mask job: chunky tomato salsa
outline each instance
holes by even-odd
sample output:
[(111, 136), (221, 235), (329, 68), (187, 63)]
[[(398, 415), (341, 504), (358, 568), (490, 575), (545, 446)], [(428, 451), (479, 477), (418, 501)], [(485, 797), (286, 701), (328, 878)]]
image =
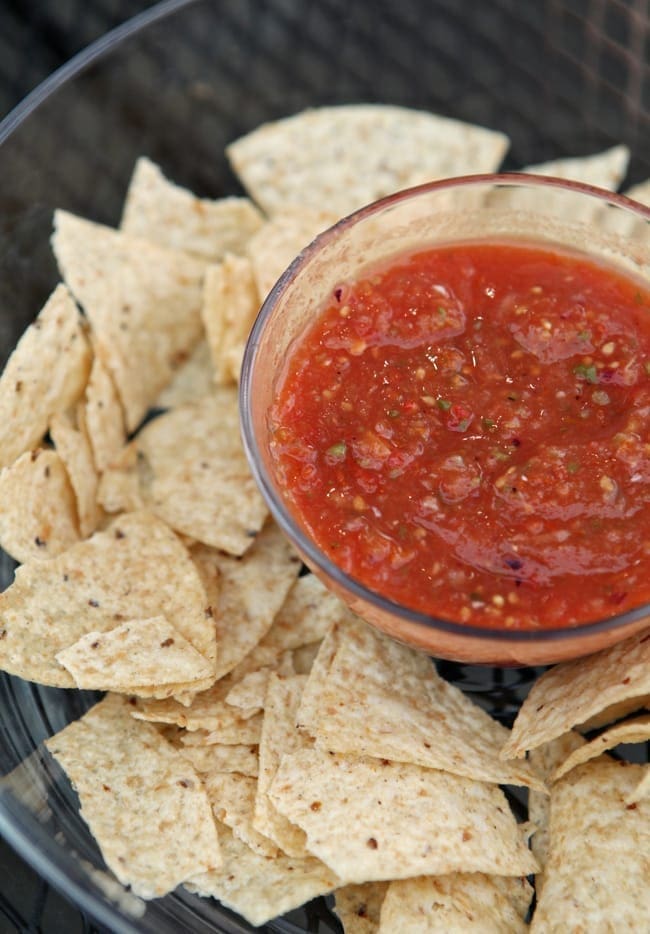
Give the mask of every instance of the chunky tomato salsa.
[(621, 613), (650, 599), (650, 293), (638, 282), (581, 256), (536, 246), (478, 242), (432, 249), (399, 260), (359, 281), (338, 286), (320, 317), (290, 355), (271, 417), (272, 450), (281, 484), (318, 544), (336, 564), (375, 592), (426, 614), (479, 626), (520, 629), (567, 627)]

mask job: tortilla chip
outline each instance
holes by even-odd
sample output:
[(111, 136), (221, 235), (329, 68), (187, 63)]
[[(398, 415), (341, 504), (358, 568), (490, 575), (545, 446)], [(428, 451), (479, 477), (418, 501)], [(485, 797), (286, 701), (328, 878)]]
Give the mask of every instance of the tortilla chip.
[(228, 772), (235, 772), (256, 778), (259, 770), (258, 748), (254, 745), (225, 745), (215, 744), (207, 746), (196, 746), (180, 744), (179, 750), (192, 764), (198, 773)]
[(260, 855), (273, 858), (279, 854), (277, 846), (253, 828), (253, 812), (257, 782), (255, 778), (232, 772), (210, 773), (204, 777), (205, 786), (216, 819), (230, 827), (236, 837)]
[(262, 223), (261, 215), (248, 199), (235, 197), (212, 200), (198, 198), (191, 192), (169, 181), (155, 163), (143, 156), (137, 160), (127, 195), (121, 225), (122, 229), (131, 235), (148, 239), (170, 248), (182, 250), (204, 261), (216, 262), (227, 252), (241, 253), (249, 237)]
[(617, 190), (626, 173), (630, 155), (629, 147), (618, 145), (603, 152), (584, 157), (566, 158), (528, 166), (522, 170), (523, 172), (556, 177), (580, 182), (613, 191)]
[(307, 745), (307, 740), (295, 729), (295, 718), (306, 679), (303, 675), (280, 680), (274, 673), (269, 679), (259, 751), (259, 775), (253, 824), (255, 828), (267, 837), (275, 841), (284, 852), (291, 856), (298, 857), (307, 855), (305, 834), (278, 811), (268, 797), (268, 791), (274, 779), (283, 754), (297, 751)]
[(614, 704), (632, 697), (638, 697), (650, 693), (650, 631), (645, 631), (596, 654), (557, 665), (546, 672), (537, 680), (523, 704), (514, 723), (511, 735), (502, 752), (503, 758), (522, 757), (527, 750), (533, 749), (567, 732), (573, 727), (582, 723)]
[(552, 773), (551, 780), (556, 781), (574, 768), (623, 743), (640, 743), (650, 740), (650, 715), (643, 715), (617, 724), (599, 735), (598, 737), (574, 750)]
[(186, 884), (187, 890), (206, 897), (213, 897), (243, 917), (252, 925), (258, 926), (340, 886), (341, 881), (319, 861), (312, 857), (300, 860), (281, 855), (273, 859), (260, 856), (239, 840), (224, 825), (218, 824), (223, 864), (221, 869), (196, 876)]
[[(181, 741), (185, 746), (238, 745), (258, 745), (260, 741), (263, 716), (260, 712), (246, 719), (241, 717), (228, 722), (224, 721), (218, 728), (211, 730), (200, 730), (182, 733)], [(236, 711), (238, 708), (229, 708)]]
[(637, 785), (643, 771), (642, 767), (601, 757), (573, 770), (553, 786), (551, 794), (550, 842), (544, 882), (531, 927), (531, 932), (552, 931), (609, 931), (646, 929), (649, 917), (648, 882), (650, 876), (650, 801), (641, 801), (631, 808), (626, 803), (626, 798)]
[(372, 882), (370, 883), (348, 885), (336, 890), (335, 897), (334, 911), (341, 920), (345, 934), (378, 934), (381, 908), (388, 886), (387, 882)]
[[(550, 798), (548, 793), (530, 789), (528, 799), (528, 816), (535, 829), (531, 839), (531, 849), (541, 868), (535, 879), (536, 891), (540, 891), (543, 884), (543, 871), (548, 857), (550, 809)], [(538, 773), (549, 785), (551, 775), (557, 766), (561, 762), (576, 749), (584, 745), (586, 741), (577, 732), (571, 731), (546, 744), (541, 746), (531, 752), (529, 760)]]
[(624, 699), (607, 707), (592, 717), (580, 724), (580, 732), (584, 734), (593, 730), (600, 729), (628, 716), (629, 714), (646, 709), (650, 710), (650, 694), (648, 694)]
[(285, 601), (274, 618), (272, 626), (261, 642), (262, 646), (277, 647), (280, 651), (297, 649), (322, 640), (334, 623), (347, 619), (349, 612), (345, 605), (336, 595), (326, 588), (314, 574), (309, 573), (297, 579), (289, 592)]
[(157, 408), (171, 408), (195, 401), (210, 394), (213, 388), (214, 378), (214, 372), (209, 348), (206, 340), (202, 339), (196, 346), (190, 357), (177, 368), (171, 382), (160, 393), (154, 405)]
[(134, 440), (137, 452), (141, 495), (149, 508), (175, 530), (205, 544), (239, 555), (247, 550), (262, 527), (267, 515), (267, 508), (250, 472), (240, 439), (237, 392), (234, 388), (220, 387), (204, 399), (175, 408), (149, 422)]
[(304, 205), (319, 209), (324, 205), (335, 214), (341, 216), (392, 192), (438, 178), (493, 171), (500, 165), (509, 142), (503, 134), (429, 113), (390, 106), (361, 104), (309, 110), (288, 118), (264, 125), (231, 144), (226, 151), (235, 171), (251, 195), (271, 215), (287, 205)]
[(95, 357), (86, 389), (85, 404), (85, 414), (86, 428), (92, 451), (95, 466), (98, 472), (103, 472), (121, 451), (126, 441), (126, 433), (122, 408), (110, 374), (99, 358)]
[(524, 878), (497, 877), (479, 873), (454, 873), (444, 876), (420, 877), (393, 882), (389, 885), (381, 909), (381, 920), (377, 934), (390, 934), (401, 929), (413, 934), (449, 934), (463, 934), (473, 932), (477, 934), (524, 934), (528, 929), (525, 918), (532, 896), (532, 888)]
[[(80, 424), (76, 426), (71, 416), (67, 413), (56, 413), (50, 421), (50, 435), (57, 451), (66, 468), (75, 495), (79, 528), (82, 538), (86, 538), (94, 532), (100, 523), (102, 514), (97, 502), (98, 479), (94, 464), (93, 455), (88, 437)], [(83, 409), (79, 414), (83, 418)]]
[(197, 343), (201, 333), (200, 317), (203, 265), (186, 255), (58, 210), (55, 214), (55, 231), (51, 242), (62, 276), (91, 321), (95, 351), (110, 373), (124, 408), (127, 430), (134, 431), (162, 388), (172, 379), (179, 355), (185, 358)]
[(214, 370), (214, 380), (219, 386), (238, 381), (238, 371), (231, 368), (231, 351), (239, 346), (243, 349), (260, 306), (257, 289), (250, 260), (246, 257), (227, 254), (221, 264), (209, 266), (206, 270), (203, 298), (202, 316)]
[(121, 882), (143, 898), (160, 897), (196, 873), (213, 870), (221, 865), (218, 837), (207, 795), (191, 765), (151, 726), (131, 719), (126, 699), (109, 695), (83, 717), (46, 741), (46, 746), (67, 773), (81, 800), (81, 813), (97, 842), (107, 864)]
[(0, 546), (17, 561), (24, 562), (48, 559), (60, 554), (79, 540), (76, 501), (66, 469), (58, 453), (47, 448), (24, 452), (12, 465), (0, 471)]
[(231, 688), (225, 699), (226, 703), (235, 707), (264, 709), (267, 688), (271, 672), (271, 668), (263, 668), (247, 674)]
[(107, 632), (125, 621), (162, 615), (214, 666), (216, 647), (212, 620), (205, 614), (206, 598), (199, 578), (185, 548), (164, 524), (147, 512), (122, 515), (112, 526), (49, 561), (24, 564), (17, 570), (14, 583), (0, 595), (0, 663), (4, 671), (46, 684), (65, 687), (74, 687), (74, 679), (56, 660), (57, 654), (91, 632)]
[(204, 546), (196, 546), (190, 551), (206, 591), (215, 621), (219, 653), (217, 677), (221, 677), (234, 669), (260, 641), (270, 628), (274, 618), (284, 601), (299, 572), (300, 560), (275, 523), (269, 522), (243, 557), (237, 559)]
[(301, 706), (297, 722), (314, 736), (321, 749), (411, 763), (432, 769), (443, 769), (454, 774), (483, 781), (543, 788), (543, 784), (526, 763), (504, 763), (498, 755), (508, 735), (507, 729), (495, 721), (457, 688), (438, 676), (430, 659), (421, 653), (402, 645), (357, 618), (338, 625), (333, 630), (335, 652), (325, 674), (314, 666), (307, 686), (308, 707)]
[(650, 206), (650, 179), (649, 179), (632, 187), (625, 191), (624, 193), (627, 197), (637, 201), (646, 206)]
[(90, 632), (75, 643), (57, 654), (56, 658), (72, 675), (78, 688), (85, 689), (137, 693), (137, 686), (151, 689), (164, 685), (203, 682), (212, 676), (214, 665), (194, 648), (162, 615), (148, 619), (132, 620), (107, 632)]
[(39, 445), (46, 432), (49, 421), (54, 414), (65, 410), (75, 403), (83, 392), (91, 365), (92, 355), (79, 312), (69, 292), (63, 285), (58, 285), (36, 319), (24, 333), (9, 359), (0, 379), (0, 468), (10, 465), (27, 451)]
[(280, 812), (306, 832), (309, 850), (346, 881), (359, 882), (398, 879), (424, 874), (444, 874), (457, 871), (487, 872), (509, 875), (525, 875), (538, 868), (511, 813), (503, 792), (496, 785), (474, 781), (434, 769), (380, 760), (327, 753), (313, 747), (283, 756), (268, 796)]
[(301, 251), (319, 234), (334, 224), (338, 219), (337, 215), (319, 209), (295, 207), (290, 209), (285, 208), (259, 229), (248, 244), (247, 252), (250, 257), (260, 299), (264, 299), (280, 276)]
[[(168, 699), (149, 701), (142, 701), (133, 707), (132, 714), (135, 718), (157, 723), (172, 724), (190, 731), (207, 731), (211, 732), (223, 730), (253, 717), (260, 711), (256, 708), (242, 708), (234, 707), (226, 703), (225, 699), (232, 686), (232, 681), (224, 679), (215, 683), (212, 687), (205, 691), (197, 692), (192, 698), (189, 707), (175, 699)], [(256, 742), (258, 740), (242, 740), (241, 743)]]

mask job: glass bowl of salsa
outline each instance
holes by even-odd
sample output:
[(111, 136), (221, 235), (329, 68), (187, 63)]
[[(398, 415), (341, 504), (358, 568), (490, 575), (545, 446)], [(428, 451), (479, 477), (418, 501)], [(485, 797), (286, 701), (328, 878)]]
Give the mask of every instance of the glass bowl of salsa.
[(362, 209), (320, 235), (283, 274), (264, 303), (245, 352), (241, 389), (243, 436), (252, 469), (275, 517), (308, 566), (360, 616), (395, 637), (441, 658), (506, 666), (547, 664), (602, 649), (648, 624), (650, 605), (650, 211), (626, 198), (577, 183), (515, 174), (451, 179), (402, 192)]

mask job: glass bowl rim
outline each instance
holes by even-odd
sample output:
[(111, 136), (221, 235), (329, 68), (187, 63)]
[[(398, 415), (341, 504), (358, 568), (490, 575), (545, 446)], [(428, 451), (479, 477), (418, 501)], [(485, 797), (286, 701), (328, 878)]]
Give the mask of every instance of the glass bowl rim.
[(475, 626), (431, 616), (406, 607), (365, 586), (333, 562), (300, 527), (276, 489), (269, 473), (264, 468), (257, 437), (253, 427), (253, 409), (252, 386), (259, 343), (269, 319), (296, 276), (320, 251), (343, 231), (395, 204), (440, 190), (490, 184), (497, 188), (549, 188), (556, 191), (573, 192), (604, 202), (636, 215), (650, 227), (650, 208), (623, 195), (591, 185), (555, 177), (521, 172), (475, 174), (437, 180), (402, 190), (373, 202), (344, 217), (317, 236), (293, 261), (281, 275), (263, 302), (246, 344), (242, 365), (239, 395), (241, 433), (244, 447), (253, 476), (280, 528), (307, 558), (310, 563), (344, 590), (361, 600), (411, 626), (430, 631), (441, 631), (467, 640), (487, 640), (505, 643), (550, 643), (590, 636), (623, 627), (650, 615), (650, 602), (621, 613), (577, 626), (519, 630)]

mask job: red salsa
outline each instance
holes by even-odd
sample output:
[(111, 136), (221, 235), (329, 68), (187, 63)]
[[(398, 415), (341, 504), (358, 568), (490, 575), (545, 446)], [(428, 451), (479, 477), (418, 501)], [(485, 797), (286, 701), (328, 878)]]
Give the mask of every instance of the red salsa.
[(520, 629), (568, 627), (621, 613), (650, 599), (650, 293), (639, 282), (584, 257), (532, 245), (480, 242), (431, 249), (396, 261), (361, 280), (337, 287), (322, 314), (290, 355), (271, 416), (272, 451), (280, 481), (293, 506), (332, 561), (370, 589), (417, 611), (478, 626)]

